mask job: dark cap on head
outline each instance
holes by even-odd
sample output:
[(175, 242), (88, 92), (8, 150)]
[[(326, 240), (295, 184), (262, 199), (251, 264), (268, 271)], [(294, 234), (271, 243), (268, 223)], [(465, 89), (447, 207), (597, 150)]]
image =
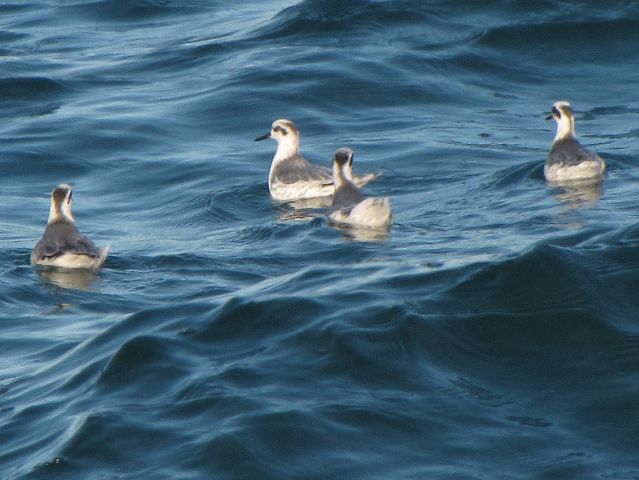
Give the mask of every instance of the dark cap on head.
[(565, 101), (558, 101), (553, 104), (551, 111), (551, 115), (545, 118), (549, 119), (554, 118), (558, 120), (565, 115), (571, 118), (574, 114), (572, 108), (569, 102)]
[(333, 159), (334, 162), (341, 166), (347, 163), (352, 161), (353, 155), (353, 150), (347, 147), (340, 147), (335, 153)]
[(56, 186), (53, 190), (51, 194), (52, 199), (54, 203), (59, 205), (66, 199), (72, 197), (72, 190), (70, 186), (65, 184), (61, 184), (63, 185)]

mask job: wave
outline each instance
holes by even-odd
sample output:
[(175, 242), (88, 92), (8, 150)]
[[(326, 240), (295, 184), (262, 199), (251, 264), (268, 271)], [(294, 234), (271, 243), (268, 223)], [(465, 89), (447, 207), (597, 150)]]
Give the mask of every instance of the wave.
[(45, 77), (10, 77), (0, 79), (0, 100), (7, 101), (20, 101), (31, 100), (35, 98), (40, 98), (53, 97), (69, 91), (69, 89), (62, 83), (53, 79)]
[(102, 21), (120, 21), (124, 20), (133, 22), (163, 16), (170, 16), (202, 13), (206, 11), (206, 7), (209, 3), (203, 0), (99, 0), (94, 2), (66, 3), (62, 8), (67, 14), (76, 15), (88, 15)]
[[(527, 24), (506, 25), (492, 28), (485, 32), (479, 40), (477, 45), (497, 49), (500, 53), (525, 51), (529, 55), (542, 51), (547, 54), (540, 56), (546, 62), (551, 62), (553, 58), (562, 59), (554, 68), (577, 64), (585, 60), (589, 62), (616, 62), (626, 54), (634, 55), (631, 45), (639, 41), (639, 18), (617, 18), (619, 19), (594, 21), (585, 19), (581, 21), (576, 20)], [(597, 48), (604, 44), (606, 48)], [(579, 45), (578, 49), (570, 48)], [(548, 48), (555, 48), (549, 52)], [(571, 55), (567, 55), (569, 48)]]
[(71, 93), (71, 89), (62, 82), (46, 77), (9, 77), (0, 79), (0, 111), (13, 118), (28, 116), (40, 116), (52, 114), (60, 108), (65, 94)]
[(375, 2), (368, 0), (359, 0), (346, 3), (338, 0), (306, 0), (285, 9), (276, 14), (268, 25), (261, 27), (258, 31), (260, 39), (267, 40), (280, 39), (301, 34), (307, 36), (320, 35), (324, 37), (327, 34), (335, 33), (347, 35), (354, 31), (362, 30), (364, 26), (381, 28), (382, 23), (386, 26), (392, 25), (399, 26), (413, 23), (417, 21), (428, 21), (427, 13), (417, 2), (405, 1), (386, 3)]

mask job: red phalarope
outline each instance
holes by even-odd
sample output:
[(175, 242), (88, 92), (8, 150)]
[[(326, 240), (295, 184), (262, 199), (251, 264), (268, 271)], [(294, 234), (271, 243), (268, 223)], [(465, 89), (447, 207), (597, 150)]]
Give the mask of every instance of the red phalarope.
[(544, 176), (548, 181), (557, 182), (575, 180), (600, 179), (604, 176), (606, 168), (604, 160), (595, 153), (582, 147), (575, 135), (574, 115), (570, 104), (566, 101), (557, 101), (552, 108), (552, 114), (547, 119), (554, 118), (557, 123), (557, 131), (544, 167)]
[[(299, 153), (300, 139), (299, 132), (292, 121), (284, 119), (274, 121), (270, 132), (255, 139), (257, 141), (268, 139), (275, 139), (278, 143), (277, 149), (272, 161), (269, 173), (268, 183), (271, 196), (276, 200), (283, 201), (329, 196), (335, 193), (331, 171), (327, 168), (310, 163)], [(353, 180), (357, 186), (363, 186), (379, 176), (379, 174), (368, 174), (361, 176), (357, 176)]]
[(72, 188), (68, 185), (62, 184), (52, 189), (50, 211), (47, 225), (42, 238), (38, 241), (31, 254), (31, 264), (68, 268), (78, 268), (96, 270), (102, 266), (108, 254), (109, 246), (99, 249), (93, 244), (93, 242), (78, 231), (71, 208), (72, 200)]
[(376, 198), (364, 196), (353, 182), (352, 175), (353, 151), (349, 148), (343, 147), (337, 150), (333, 158), (333, 178), (335, 186), (335, 192), (333, 198), (332, 211), (328, 216), (329, 220), (337, 224), (359, 227), (382, 228), (388, 228), (392, 222), (392, 215), (389, 198)]

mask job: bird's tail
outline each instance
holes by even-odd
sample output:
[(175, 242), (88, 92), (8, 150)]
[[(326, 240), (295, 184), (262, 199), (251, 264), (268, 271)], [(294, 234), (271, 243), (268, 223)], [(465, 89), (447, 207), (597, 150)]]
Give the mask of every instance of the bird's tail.
[(95, 268), (96, 270), (100, 268), (104, 263), (105, 262), (107, 257), (110, 250), (110, 245), (107, 245), (101, 249), (100, 252)]

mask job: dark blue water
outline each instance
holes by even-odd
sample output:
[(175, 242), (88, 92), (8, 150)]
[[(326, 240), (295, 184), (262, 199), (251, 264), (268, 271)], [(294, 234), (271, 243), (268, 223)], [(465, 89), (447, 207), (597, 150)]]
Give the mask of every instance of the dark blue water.
[[(639, 227), (637, 205), (639, 134), (639, 5), (628, 1), (495, 0), (490, 2), (334, 0), (220, 2), (200, 0), (8, 0), (0, 5), (0, 387), (0, 478), (7, 479), (618, 479), (639, 479)], [(360, 237), (331, 228), (318, 210), (299, 210), (270, 201), (266, 179), (275, 144), (252, 142), (278, 117), (294, 119), (301, 132), (304, 154), (327, 167), (337, 146), (352, 146), (358, 172), (383, 171), (384, 175), (366, 189), (370, 195), (391, 196), (395, 222), (387, 238)], [(100, 275), (45, 274), (29, 266), (30, 251), (44, 229), (51, 187), (62, 182), (74, 184), (77, 225), (99, 245), (112, 244), (112, 253)], [(543, 182), (542, 167), (554, 134), (554, 123), (543, 120), (554, 101), (571, 100), (581, 141), (607, 159), (609, 175), (602, 187), (555, 188)]]

